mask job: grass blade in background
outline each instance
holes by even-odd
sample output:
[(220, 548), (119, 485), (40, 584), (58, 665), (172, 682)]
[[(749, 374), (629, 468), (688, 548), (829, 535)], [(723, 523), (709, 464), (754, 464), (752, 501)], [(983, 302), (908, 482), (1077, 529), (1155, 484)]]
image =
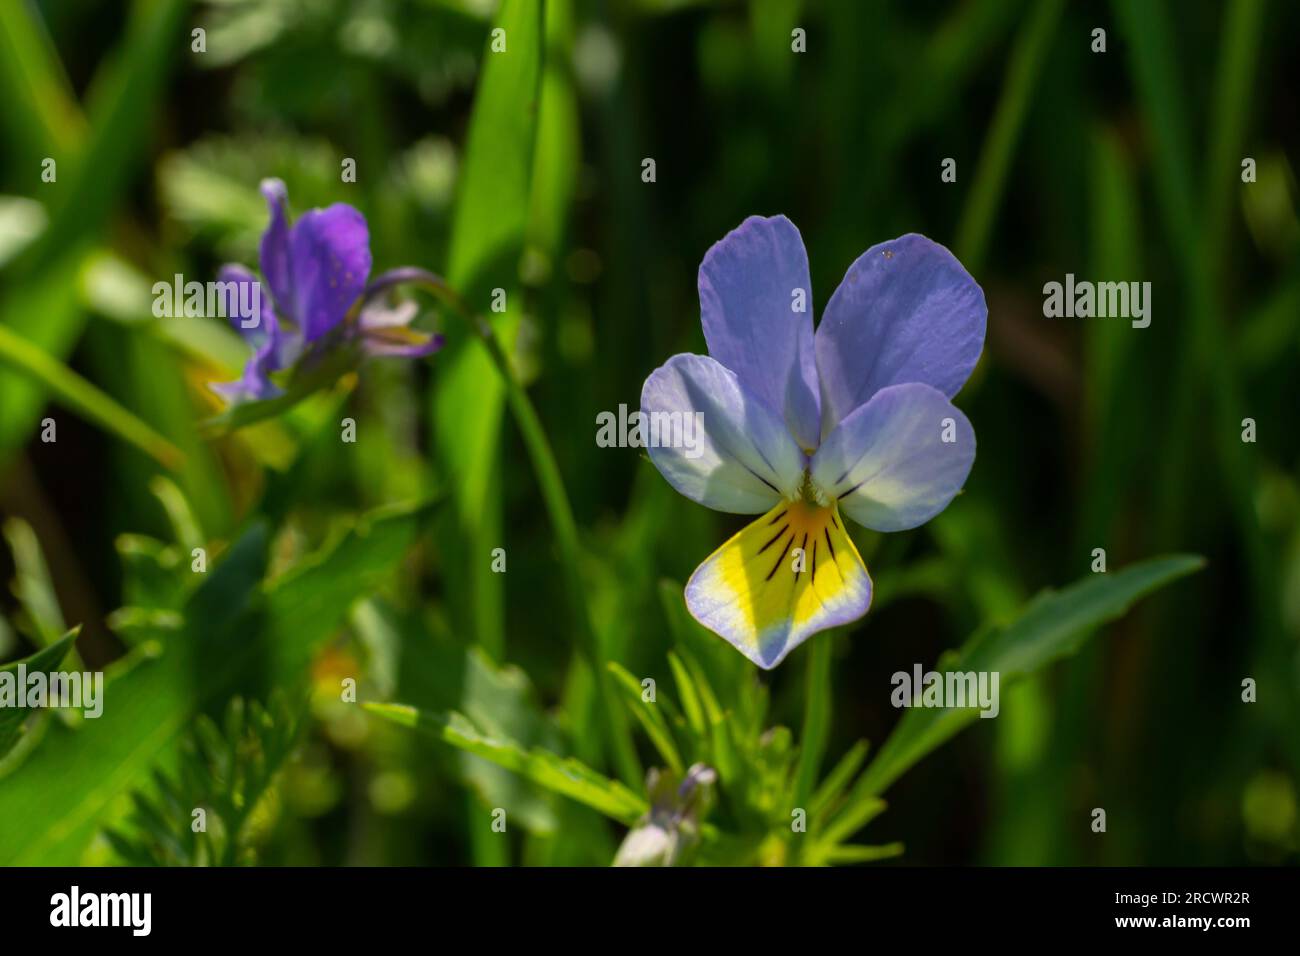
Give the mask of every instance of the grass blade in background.
[[(983, 671), (1000, 673), (1000, 690), (1073, 651), (1099, 626), (1122, 616), (1136, 599), (1199, 569), (1205, 563), (1197, 556), (1182, 555), (1152, 559), (1124, 569), (1083, 580), (1059, 592), (1041, 592), (1009, 626), (975, 636), (954, 656), (939, 663), (938, 671)], [(977, 708), (908, 709), (854, 788), (854, 799), (875, 798), (906, 770), (979, 716)]]
[(0, 324), (0, 364), (45, 388), (61, 404), (139, 449), (166, 468), (173, 469), (181, 465), (184, 459), (180, 451), (150, 427), (107, 395), (46, 352), (4, 326)]
[(1063, 0), (1042, 0), (1031, 5), (1030, 17), (1022, 27), (1009, 63), (999, 104), (986, 137), (971, 189), (957, 229), (954, 250), (966, 269), (977, 276), (982, 272), (988, 244), (1016, 145), (1030, 101), (1038, 86), (1037, 78), (1044, 65), (1064, 5)]
[[(77, 277), (89, 251), (89, 243), (105, 225), (149, 141), (148, 130), (156, 111), (152, 107), (162, 89), (167, 65), (180, 47), (178, 36), (186, 4), (181, 0), (136, 0), (127, 25), (127, 38), (114, 60), (95, 81), (88, 136), (75, 154), (54, 156), (58, 141), (43, 144), (58, 164), (58, 180), (42, 186), (49, 190), (50, 224), (33, 248), (12, 268), (14, 281), (0, 301), (0, 324), (56, 357), (67, 355), (79, 337), (86, 316), (77, 303)], [(43, 388), (24, 377), (0, 373), (0, 462), (25, 440), (38, 416)], [(0, 23), (0, 29), (19, 31), (5, 42), (16, 44), (37, 27), (22, 22), (22, 11), (30, 9), (26, 4), (9, 4), (13, 8)], [(4, 70), (0, 76), (34, 89), (48, 87), (48, 77), (22, 75), (21, 79)], [(27, 89), (0, 90), (8, 102), (26, 96)], [(19, 67), (37, 69), (37, 62), (25, 57), (17, 61)], [(39, 170), (32, 170), (34, 181), (39, 182)]]
[[(543, 6), (530, 0), (505, 0), (494, 25), (505, 31), (506, 51), (495, 53), (485, 44), (452, 227), (451, 249), (444, 275), (475, 312), (494, 316), (497, 334), (510, 354), (519, 320), (518, 265), (528, 220), (538, 97), (543, 61)], [(505, 654), (503, 577), (490, 569), (493, 549), (508, 546), (503, 534), (501, 492), (501, 427), (506, 391), (484, 350), (458, 322), (447, 327), (448, 343), (439, 355), (437, 376), (432, 395), (433, 438), (440, 469), (447, 477), (453, 501), (440, 536), (446, 558), (444, 571), (453, 588), (470, 596), (471, 618), (461, 622), (496, 660)], [(505, 290), (507, 310), (500, 317), (489, 311), (494, 288)]]

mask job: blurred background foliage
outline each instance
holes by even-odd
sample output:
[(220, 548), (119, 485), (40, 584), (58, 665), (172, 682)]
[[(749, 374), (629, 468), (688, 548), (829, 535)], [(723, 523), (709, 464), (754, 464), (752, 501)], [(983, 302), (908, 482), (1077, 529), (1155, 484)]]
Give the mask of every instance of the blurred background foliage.
[[(110, 673), (100, 722), (40, 714), (0, 764), (0, 862), (609, 863), (625, 831), (650, 809), (639, 766), (661, 766), (673, 781), (698, 757), (722, 771), (700, 852), (718, 862), (856, 862), (891, 855), (910, 863), (1123, 864), (1295, 863), (1300, 762), (1300, 240), (1296, 196), (1298, 7), (1286, 2), (751, 0), (208, 0), (17, 0), (0, 4), (0, 506), (7, 520), (0, 556), (0, 661), (33, 655)], [(637, 451), (596, 447), (596, 414), (637, 404), (644, 376), (676, 351), (703, 351), (695, 279), (702, 253), (747, 215), (783, 213), (804, 233), (818, 309), (865, 247), (915, 231), (950, 246), (987, 292), (990, 322), (984, 359), (958, 400), (975, 425), (981, 450), (964, 495), (926, 528), (889, 537), (853, 529), (878, 588), (870, 615), (763, 676), (683, 615), (679, 582), (740, 523), (678, 497)], [(153, 282), (212, 278), (223, 261), (253, 262), (266, 215), (257, 182), (283, 177), (296, 211), (346, 200), (368, 216), (376, 270), (412, 263), (445, 275), (479, 310), (502, 287), (511, 306), (495, 325), (548, 433), (576, 522), (575, 549), (553, 523), (488, 353), (447, 315), (448, 348), (425, 364), (374, 362), (280, 418), (214, 439), (196, 426), (218, 408), (206, 383), (235, 376), (244, 347), (219, 320), (151, 316)], [(985, 721), (899, 779), (878, 761), (849, 788), (868, 751), (899, 725), (889, 677), (994, 632), (967, 654), (1000, 654), (1034, 631), (1018, 610), (1039, 590), (1089, 577), (1095, 547), (1114, 570), (1163, 552), (1204, 554), (1206, 568), (1141, 604), (1071, 657), (1008, 688), (997, 720)], [(1042, 285), (1069, 274), (1097, 281), (1151, 281), (1153, 322), (1042, 318)], [(1164, 565), (1046, 605), (1073, 628), (1033, 647), (1046, 664), (1174, 571)], [(820, 844), (798, 856), (774, 836), (804, 797)], [(416, 735), (340, 698), (344, 678), (392, 718), (432, 732)], [(189, 806), (204, 798), (219, 822), (210, 841), (191, 839)], [(643, 678), (656, 680), (665, 717), (637, 699)], [(835, 846), (852, 834), (870, 820), (871, 847)], [(337, 439), (342, 416), (358, 421), (356, 445)], [(511, 822), (504, 840), (489, 825), (498, 806)], [(1095, 806), (1109, 815), (1104, 836), (1090, 829)], [(957, 182), (940, 182), (943, 159), (956, 159)], [(344, 158), (356, 160), (356, 183), (339, 181)], [(1243, 679), (1257, 681), (1258, 702), (1242, 703)], [(507, 53), (487, 52), (499, 25)]]

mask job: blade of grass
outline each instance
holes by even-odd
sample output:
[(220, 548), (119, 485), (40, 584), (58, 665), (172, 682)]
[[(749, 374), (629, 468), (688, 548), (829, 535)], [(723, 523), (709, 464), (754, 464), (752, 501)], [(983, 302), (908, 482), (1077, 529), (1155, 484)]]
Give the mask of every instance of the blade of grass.
[(555, 536), (568, 601), (576, 634), (576, 647), (590, 670), (597, 703), (604, 721), (604, 737), (613, 763), (628, 786), (640, 786), (641, 771), (624, 711), (617, 705), (600, 636), (595, 630), (582, 573), (583, 554), (576, 523), (560, 469), (536, 410), (516, 375), (493, 327), (441, 278), (420, 268), (404, 269), (399, 281), (425, 289), (450, 307), (473, 330), (490, 361), (490, 368), (504, 387), (506, 398), (524, 443)]
[(808, 805), (808, 817), (815, 823), (830, 810), (861, 767), (869, 751), (868, 741), (859, 740), (849, 749), (817, 788)]
[[(505, 312), (493, 318), (508, 353), (513, 347), (521, 312), (516, 275), (528, 220), (539, 93), (543, 62), (543, 5), (529, 0), (505, 0), (492, 26), (505, 31), (506, 51), (493, 53), (486, 38), (453, 218), (446, 276), (476, 312), (485, 312), (496, 288), (505, 293)], [(506, 384), (494, 374), (492, 357), (475, 347), (463, 329), (450, 326), (432, 393), (433, 441), (441, 473), (447, 476), (453, 504), (439, 533), (447, 553), (487, 555), (504, 543), (499, 481), (501, 424), (506, 403)], [(468, 596), (468, 615), (457, 619), (497, 661), (505, 658), (504, 602), (503, 581), (485, 559), (454, 563), (444, 569), (453, 590)]]
[(43, 157), (67, 154), (85, 135), (84, 123), (73, 92), (47, 31), (35, 15), (33, 5), (21, 2), (0, 4), (0, 90), (4, 91), (6, 107), (0, 115), (16, 164), (35, 168)]
[(1011, 57), (999, 102), (981, 153), (974, 180), (956, 232), (955, 252), (967, 270), (978, 276), (982, 268), (997, 209), (1000, 203), (1011, 161), (1024, 119), (1064, 5), (1062, 0), (1043, 0), (1032, 5), (1032, 13), (1022, 28)]
[[(71, 138), (70, 145), (83, 147), (51, 157), (58, 161), (58, 180), (43, 185), (50, 190), (50, 226), (12, 268), (24, 279), (0, 299), (0, 323), (58, 358), (66, 354), (79, 337), (85, 317), (77, 302), (77, 281), (95, 235), (104, 227), (148, 141), (147, 127), (157, 112), (151, 108), (162, 87), (167, 65), (180, 45), (177, 38), (187, 4), (182, 0), (139, 0), (133, 5), (123, 45), (90, 85), (95, 94), (88, 112), (92, 120), (84, 144)], [(39, 414), (43, 384), (23, 377), (0, 374), (0, 458), (23, 442)], [(28, 76), (23, 81), (33, 88), (50, 84), (39, 76)], [(3, 22), (3, 29), (22, 29), (15, 13)], [(25, 96), (26, 89), (4, 91), (7, 99)], [(25, 57), (16, 62), (25, 69), (40, 69)], [(48, 143), (51, 153), (57, 144)]]
[(66, 407), (139, 449), (168, 469), (176, 469), (184, 458), (177, 448), (142, 421), (97, 388), (40, 348), (4, 326), (0, 324), (0, 362), (42, 386)]

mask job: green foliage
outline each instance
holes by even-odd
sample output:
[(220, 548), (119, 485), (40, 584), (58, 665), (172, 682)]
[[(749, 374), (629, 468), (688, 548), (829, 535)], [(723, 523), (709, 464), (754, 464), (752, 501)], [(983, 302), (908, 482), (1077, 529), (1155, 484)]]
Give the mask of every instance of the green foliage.
[[(511, 353), (521, 311), (515, 283), (496, 278), (505, 263), (514, 263), (522, 248), (527, 218), (536, 125), (536, 97), (542, 69), (542, 6), (536, 3), (505, 0), (497, 19), (515, 50), (515, 56), (486, 56), (466, 143), (452, 226), (448, 261), (442, 271), (476, 313), (487, 313), (493, 288), (505, 288), (507, 311), (496, 318), (498, 335)], [(439, 359), (439, 376), (430, 396), (434, 446), (440, 466), (448, 476), (453, 504), (442, 537), (444, 547), (460, 547), (463, 540), (478, 553), (487, 553), (502, 540), (501, 506), (499, 501), (500, 435), (506, 391), (488, 355), (471, 340), (464, 325), (452, 324)], [(481, 563), (447, 569), (453, 585), (471, 595), (471, 616), (463, 622), (490, 653), (500, 658), (504, 653), (503, 596), (500, 578)]]
[[(55, 671), (72, 650), (77, 636), (75, 630), (24, 659), (0, 665), (0, 672), (8, 672), (16, 681), (19, 667), (26, 667), (26, 673)], [(30, 715), (28, 706), (7, 706), (0, 709), (0, 770), (4, 765), (4, 760), (18, 743), (23, 731), (23, 724)]]
[(292, 753), (301, 725), (301, 707), (291, 706), (282, 695), (273, 696), (266, 709), (255, 701), (247, 706), (239, 696), (230, 700), (221, 726), (205, 715), (199, 715), (180, 746), (175, 775), (155, 774), (152, 792), (132, 792), (133, 809), (123, 830), (108, 830), (104, 835), (123, 864), (138, 866), (254, 865), (257, 861), (254, 832), (260, 810), (270, 798), (276, 776)]
[[(174, 49), (185, 4), (180, 0), (134, 3), (123, 48), (95, 85), (98, 93), (85, 123), (65, 98), (58, 70), (48, 59), (49, 48), (26, 5), (10, 5), (0, 25), (6, 47), (18, 51), (12, 61), (14, 69), (0, 72), (6, 98), (30, 104), (27, 89), (39, 90), (47, 108), (27, 111), (28, 132), (41, 127), (41, 134), (31, 142), (46, 156), (68, 156), (66, 146), (77, 142), (81, 149), (73, 163), (65, 161), (63, 175), (66, 186), (57, 192), (49, 225), (23, 264), (12, 267), (23, 272), (24, 284), (11, 286), (0, 300), (0, 325), (6, 326), (6, 342), (19, 335), (57, 356), (67, 354), (84, 320), (75, 303), (75, 277), (87, 252), (87, 243), (103, 226), (146, 139), (147, 123)], [(40, 388), (26, 379), (0, 375), (0, 453), (9, 452), (25, 438), (39, 407)], [(47, 386), (53, 370), (48, 361), (33, 363), (44, 368)], [(27, 354), (20, 346), (6, 349), (6, 354)]]
[(454, 712), (445, 715), (426, 713), (402, 705), (367, 704), (368, 711), (402, 725), (418, 729), (456, 747), (489, 760), (559, 794), (566, 796), (623, 823), (632, 823), (646, 808), (645, 802), (619, 783), (607, 778), (573, 758), (562, 758), (541, 749), (525, 750), (513, 742), (500, 740), (484, 735), (464, 716)]
[[(796, 748), (786, 728), (746, 728), (733, 711), (724, 707), (689, 650), (680, 646), (668, 655), (681, 706), (656, 686), (653, 695), (626, 669), (611, 663), (610, 669), (624, 693), (623, 700), (674, 777), (680, 780), (685, 764), (714, 766), (719, 774), (720, 804), (719, 818), (704, 829), (700, 861), (718, 864), (797, 863), (808, 865), (870, 862), (902, 854), (902, 845), (862, 846), (846, 842), (887, 807), (879, 795), (902, 773), (978, 717), (977, 708), (909, 709), (866, 770), (858, 773), (868, 751), (865, 740), (854, 744), (814, 790), (815, 763), (803, 757), (810, 749), (820, 754), (826, 735), (825, 717), (817, 717)], [(1135, 600), (1200, 568), (1204, 562), (1195, 556), (1172, 556), (1083, 580), (1060, 592), (1045, 591), (1028, 604), (1008, 626), (980, 631), (963, 648), (940, 659), (937, 670), (999, 673), (1003, 688), (1076, 651), (1097, 627), (1123, 615)], [(645, 813), (652, 794), (643, 799), (577, 761), (483, 732), (460, 713), (436, 714), (397, 704), (368, 704), (370, 712), (484, 758), (625, 824)], [(827, 663), (815, 662), (811, 689), (828, 694)], [(829, 660), (830, 636), (823, 636), (805, 652)]]
[(39, 644), (46, 645), (58, 640), (67, 630), (46, 562), (35, 533), (30, 524), (20, 518), (10, 518), (1, 529), (12, 553), (16, 572), (12, 590), (25, 612), (27, 631)]
[[(321, 553), (305, 557), (293, 571), (273, 579), (266, 579), (268, 535), (265, 525), (252, 526), (185, 597), (175, 617), (139, 614), (127, 620), (146, 631), (135, 637), (139, 647), (107, 672), (104, 715), (73, 728), (52, 725), (36, 748), (0, 788), (0, 864), (44, 861), (76, 864), (98, 827), (112, 823), (118, 797), (145, 784), (155, 768), (165, 774), (174, 770), (177, 741), (192, 717), (240, 690), (261, 693), (301, 682), (311, 659), (334, 633), (355, 601), (370, 592), (412, 545), (430, 509), (428, 504), (380, 511), (358, 520)], [(181, 576), (192, 573), (187, 561), (174, 571)]]
[(47, 389), (59, 403), (80, 414), (148, 454), (167, 467), (174, 467), (180, 464), (183, 455), (172, 444), (107, 395), (24, 338), (0, 326), (0, 363)]
[[(619, 862), (841, 865), (893, 859), (1021, 864), (1290, 862), (1295, 859), (1300, 727), (1300, 435), (1289, 424), (1300, 380), (1300, 223), (1286, 40), (1300, 30), (1300, 6), (1247, 0), (1220, 7), (1151, 0), (1094, 5), (1008, 0), (955, 4), (470, 0), (132, 0), (115, 20), (77, 4), (0, 3), (0, 510), (2, 514), (0, 653), (33, 667), (104, 671), (103, 717), (0, 709), (0, 864), (156, 863), (586, 865)], [(807, 243), (818, 310), (865, 247), (909, 231), (949, 246), (985, 290), (990, 326), (984, 357), (957, 400), (976, 427), (980, 454), (963, 494), (926, 527), (902, 535), (852, 531), (876, 585), (867, 618), (814, 639), (774, 673), (761, 672), (687, 613), (680, 583), (739, 523), (679, 497), (641, 453), (593, 445), (593, 414), (635, 404), (646, 373), (677, 351), (703, 352), (696, 270), (708, 247), (748, 215), (789, 214)], [(249, 350), (226, 321), (152, 315), (156, 280), (213, 278), (223, 261), (257, 266), (267, 176), (287, 182), (295, 212), (346, 201), (367, 216), (375, 270), (413, 264), (447, 277), (434, 314), (449, 344), (426, 363), (339, 356), (286, 385), (284, 398), (225, 409), (208, 385), (237, 377)], [(1152, 281), (1153, 325), (1040, 321), (1040, 286), (1069, 272), (1091, 280)], [(997, 671), (1004, 696), (999, 720), (977, 721), (974, 710), (891, 709), (888, 673), (919, 661), (938, 671)], [(1108, 809), (1140, 823), (1090, 841), (1073, 823), (1103, 792)], [(1113, 568), (1055, 592), (1044, 585), (1078, 578), (1099, 546)], [(508, 811), (508, 838), (483, 824), (494, 807)], [(1133, 607), (1197, 568), (1204, 553), (1210, 571)], [(210, 810), (207, 835), (190, 829), (193, 807)], [(40, 441), (38, 422), (57, 417), (58, 442)], [(344, 415), (358, 423), (356, 444), (338, 442)], [(956, 182), (938, 179), (944, 157), (957, 160)], [(1095, 27), (1108, 32), (1106, 53), (1089, 50)], [(807, 53), (791, 51), (792, 29), (806, 29)], [(640, 180), (644, 157), (657, 160), (657, 182)], [(339, 695), (350, 677), (364, 706)]]
[[(941, 657), (937, 671), (999, 672), (1001, 688), (1008, 687), (1063, 656), (1074, 653), (1099, 625), (1117, 619), (1139, 598), (1205, 566), (1198, 556), (1180, 555), (1149, 560), (1124, 569), (1090, 577), (1058, 592), (1048, 590), (1036, 596), (1007, 627), (991, 627), (974, 635), (958, 652)], [(909, 709), (855, 787), (855, 799), (867, 800), (877, 795), (914, 763), (978, 717), (976, 709)]]

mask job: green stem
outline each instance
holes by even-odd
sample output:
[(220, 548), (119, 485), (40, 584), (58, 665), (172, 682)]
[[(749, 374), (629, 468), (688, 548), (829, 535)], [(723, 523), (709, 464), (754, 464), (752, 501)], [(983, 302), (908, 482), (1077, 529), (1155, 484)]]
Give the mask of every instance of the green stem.
[(577, 645), (592, 670), (599, 706), (605, 721), (613, 762), (624, 783), (639, 792), (643, 782), (642, 770), (636, 753), (626, 715), (614, 693), (605, 653), (592, 622), (581, 571), (581, 547), (576, 524), (561, 473), (536, 410), (512, 370), (507, 356), (491, 326), (484, 317), (473, 312), (465, 301), (440, 277), (422, 270), (403, 270), (394, 280), (418, 285), (435, 295), (468, 322), (487, 350), (505, 385), (508, 403), (527, 449), (556, 539), (577, 634)]
[(794, 806), (805, 808), (816, 781), (816, 777), (826, 750), (832, 704), (831, 661), (835, 631), (815, 637), (809, 643), (808, 666), (806, 674), (805, 707), (799, 758), (795, 777)]

